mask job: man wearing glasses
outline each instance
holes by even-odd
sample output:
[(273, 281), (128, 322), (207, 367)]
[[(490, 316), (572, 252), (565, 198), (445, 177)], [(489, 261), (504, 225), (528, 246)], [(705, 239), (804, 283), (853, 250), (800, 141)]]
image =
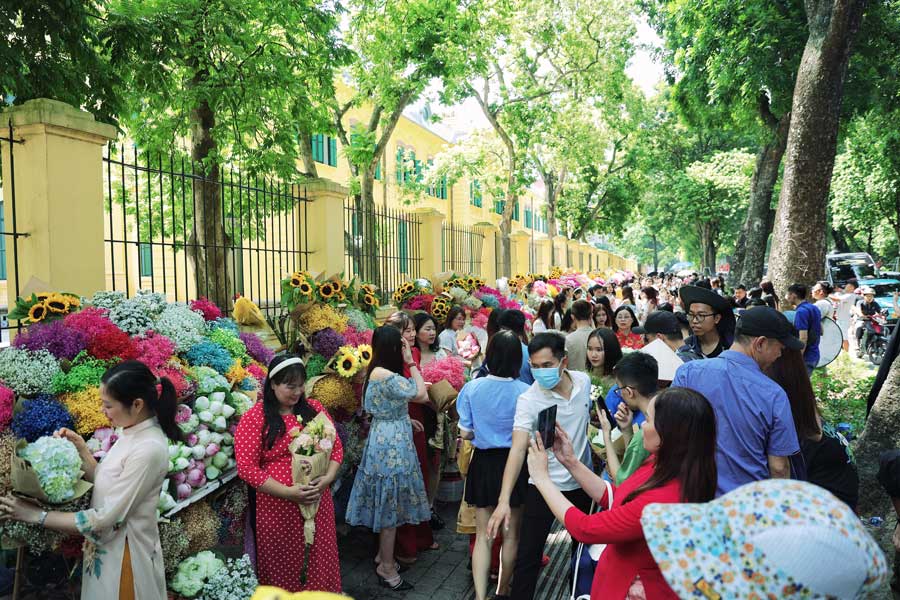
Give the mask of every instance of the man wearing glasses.
[(679, 350), (679, 354), (685, 361), (717, 357), (732, 344), (734, 332), (735, 317), (727, 299), (713, 291), (699, 286), (686, 285), (680, 288), (679, 293), (692, 333), (685, 341), (685, 345)]

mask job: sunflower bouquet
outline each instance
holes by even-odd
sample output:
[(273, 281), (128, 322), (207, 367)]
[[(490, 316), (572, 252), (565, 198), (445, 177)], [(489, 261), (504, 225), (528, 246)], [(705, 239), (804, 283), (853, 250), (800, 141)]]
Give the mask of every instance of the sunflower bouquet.
[(39, 292), (25, 298), (18, 296), (14, 308), (9, 312), (8, 319), (21, 321), (25, 324), (31, 324), (50, 321), (62, 318), (81, 307), (81, 300), (77, 295), (63, 292)]
[(447, 294), (442, 294), (435, 297), (431, 303), (430, 310), (430, 314), (440, 323), (445, 322), (453, 304), (452, 297)]

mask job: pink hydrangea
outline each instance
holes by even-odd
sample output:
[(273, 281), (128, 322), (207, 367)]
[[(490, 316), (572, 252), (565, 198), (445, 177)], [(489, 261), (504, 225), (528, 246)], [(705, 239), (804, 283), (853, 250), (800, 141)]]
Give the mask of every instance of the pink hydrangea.
[(422, 376), (426, 382), (435, 383), (441, 380), (447, 380), (453, 388), (459, 391), (465, 383), (465, 366), (459, 359), (453, 356), (449, 356), (443, 359), (433, 361), (422, 368)]
[(534, 282), (532, 289), (534, 293), (541, 297), (547, 297), (548, 291), (547, 284), (541, 280)]
[(521, 310), (521, 305), (517, 300), (506, 298), (500, 298), (500, 308), (504, 309), (508, 309)]
[(193, 311), (201, 313), (206, 321), (213, 321), (222, 317), (222, 313), (219, 307), (205, 297), (201, 297), (190, 302), (190, 307)]
[(485, 329), (487, 325), (489, 313), (487, 313), (483, 310), (479, 310), (476, 314), (472, 316), (471, 322), (472, 326), (481, 328)]
[(15, 396), (13, 390), (3, 385), (0, 385), (0, 430), (6, 429), (12, 421)]

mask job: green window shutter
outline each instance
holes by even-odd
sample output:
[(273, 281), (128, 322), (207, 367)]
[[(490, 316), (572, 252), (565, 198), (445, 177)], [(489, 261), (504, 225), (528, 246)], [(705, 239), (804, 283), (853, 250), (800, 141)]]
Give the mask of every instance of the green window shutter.
[[(7, 280), (6, 252), (6, 235), (0, 235), (0, 280)], [(0, 200), (0, 234), (5, 233), (4, 203)]]
[(325, 164), (324, 134), (316, 134), (312, 136), (311, 144), (312, 146), (312, 156), (314, 161)]
[(403, 166), (404, 158), (404, 152), (402, 147), (398, 147), (396, 157), (396, 179), (398, 184), (404, 182), (404, 170)]
[(329, 166), (336, 167), (337, 165), (337, 141), (335, 138), (328, 136), (328, 152), (327, 163)]
[(446, 200), (447, 198), (447, 180), (446, 176), (442, 176), (440, 183), (440, 198)]
[(533, 230), (533, 219), (532, 212), (530, 209), (526, 209), (525, 212), (525, 227), (528, 228), (532, 228)]
[(152, 245), (148, 243), (139, 243), (139, 269), (141, 277), (153, 277)]
[(519, 208), (519, 204), (520, 203), (516, 202), (513, 212), (513, 220), (517, 220), (516, 221), (520, 220)]
[(399, 247), (399, 269), (401, 273), (408, 273), (408, 249), (407, 226), (406, 222), (401, 220), (398, 225)]
[(494, 205), (495, 210), (496, 214), (501, 215), (503, 214), (505, 207), (505, 200), (495, 200)]

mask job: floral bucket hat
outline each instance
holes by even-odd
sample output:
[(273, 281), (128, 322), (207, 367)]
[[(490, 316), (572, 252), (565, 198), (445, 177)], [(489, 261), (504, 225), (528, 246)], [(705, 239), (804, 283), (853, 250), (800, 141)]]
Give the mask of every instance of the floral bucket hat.
[(644, 509), (641, 519), (646, 541), (667, 582), (681, 599), (698, 598), (709, 600), (745, 599), (829, 598), (850, 599), (867, 597), (887, 581), (889, 572), (885, 556), (849, 507), (822, 488), (804, 482), (787, 480), (766, 480), (745, 485), (711, 502), (702, 504), (652, 504)]

